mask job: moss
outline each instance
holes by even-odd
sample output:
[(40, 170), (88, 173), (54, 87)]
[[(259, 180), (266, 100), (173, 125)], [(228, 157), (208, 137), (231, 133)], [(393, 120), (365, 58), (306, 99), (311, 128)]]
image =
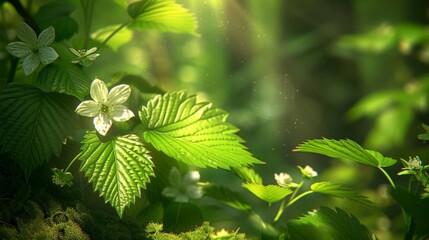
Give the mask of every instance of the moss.
[(245, 234), (234, 232), (228, 232), (224, 230), (218, 231), (220, 232), (215, 232), (215, 228), (211, 226), (206, 222), (205, 222), (200, 226), (191, 231), (180, 233), (178, 234), (163, 232), (163, 225), (159, 223), (150, 223), (147, 225), (145, 230), (148, 238), (155, 240), (200, 240), (209, 239), (238, 240), (242, 240), (246, 239)]

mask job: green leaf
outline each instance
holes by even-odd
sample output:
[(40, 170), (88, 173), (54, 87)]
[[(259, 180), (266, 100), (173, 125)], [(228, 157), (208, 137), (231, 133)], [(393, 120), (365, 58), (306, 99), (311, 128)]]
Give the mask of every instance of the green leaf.
[(34, 169), (39, 165), (49, 160), (53, 154), (58, 157), (61, 151), (61, 146), (66, 137), (70, 136), (76, 128), (76, 115), (74, 111), (75, 102), (74, 99), (66, 95), (55, 93), (48, 93), (44, 92), (39, 89), (29, 85), (15, 84), (10, 84), (0, 95), (0, 136), (1, 152), (10, 154), (18, 163), (24, 171), (26, 177), (28, 178)]
[(150, 143), (158, 150), (163, 152), (167, 155), (185, 163), (189, 165), (194, 165), (200, 167), (217, 167), (228, 169), (231, 167), (239, 167), (255, 163), (263, 163), (251, 155), (243, 144), (244, 140), (235, 134), (239, 129), (226, 122), (227, 114), (223, 111), (217, 108), (212, 108), (211, 104), (203, 102), (197, 102), (196, 95), (192, 95), (188, 96), (186, 92), (172, 92), (164, 95), (158, 95), (148, 102), (147, 106), (143, 106), (139, 114), (142, 122), (146, 129), (143, 134), (146, 141)]
[(418, 139), (426, 141), (429, 141), (429, 126), (425, 124), (422, 124), (422, 126), (425, 131), (425, 133), (421, 134), (418, 135)]
[(389, 188), (389, 193), (396, 202), (411, 216), (415, 218), (420, 223), (425, 223), (426, 226), (429, 227), (429, 224), (427, 220), (427, 216), (429, 215), (429, 199), (427, 198), (423, 199), (418, 195), (410, 192), (400, 187), (395, 188)]
[(185, 33), (196, 35), (197, 22), (194, 15), (173, 0), (143, 0), (130, 4), (128, 7), (128, 13), (133, 19), (129, 27), (142, 30), (153, 30), (170, 32)]
[[(105, 44), (111, 48), (116, 51), (119, 47), (127, 43), (132, 39), (133, 33), (130, 29), (123, 28), (113, 36), (113, 37)], [(109, 35), (120, 27), (119, 23), (118, 25), (110, 25), (102, 28), (98, 30), (91, 34), (91, 36), (94, 40), (102, 43)]]
[(39, 10), (34, 16), (39, 26), (43, 29), (52, 26), (55, 28), (56, 40), (57, 41), (68, 39), (75, 33), (78, 31), (78, 24), (74, 19), (69, 16), (75, 9), (74, 5), (65, 1), (55, 1), (42, 6)]
[(240, 168), (233, 168), (232, 171), (244, 181), (247, 183), (263, 184), (262, 178), (261, 178), (259, 174), (257, 174), (253, 168), (242, 167)]
[(73, 175), (69, 172), (64, 172), (64, 170), (56, 168), (52, 168), (52, 172), (55, 174), (52, 177), (52, 179), (53, 183), (62, 187), (65, 185), (69, 187), (71, 187), (73, 184)]
[(369, 200), (368, 199), (368, 198), (360, 194), (349, 188), (344, 187), (338, 184), (333, 183), (329, 182), (318, 182), (311, 185), (311, 190), (315, 192), (333, 196), (337, 197), (344, 198), (363, 204), (373, 207), (374, 207), (374, 203)]
[(317, 239), (326, 240), (330, 239), (331, 240), (372, 240), (377, 238), (363, 225), (359, 221), (357, 218), (350, 214), (350, 215), (337, 207), (335, 211), (326, 207), (322, 207), (315, 212), (312, 212), (301, 218), (296, 220), (292, 220), (287, 223), (289, 232), (291, 239), (298, 240)]
[(251, 212), (252, 208), (243, 198), (240, 194), (229, 189), (221, 186), (217, 186), (212, 184), (208, 184), (203, 187), (204, 191), (204, 195), (210, 197), (219, 201), (229, 206), (238, 210), (246, 212)]
[(204, 219), (201, 211), (198, 207), (193, 204), (189, 203), (172, 203), (164, 210), (163, 225), (166, 231), (176, 232), (184, 232), (193, 229), (197, 226), (199, 226), (203, 223)]
[(381, 25), (381, 26), (369, 32), (361, 34), (351, 35), (346, 36), (342, 37), (338, 43), (338, 46), (342, 48), (351, 49), (357, 50), (365, 52), (380, 53), (385, 51), (393, 47), (397, 41), (397, 38), (395, 30), (392, 26), (386, 25)]
[(330, 157), (334, 158), (347, 159), (363, 164), (375, 167), (387, 167), (392, 165), (396, 163), (396, 160), (389, 158), (384, 157), (382, 154), (374, 151), (367, 150), (365, 149), (355, 142), (349, 139), (343, 140), (333, 140), (324, 138), (322, 139), (318, 139), (310, 140), (304, 143), (299, 145), (294, 151), (303, 152), (308, 152), (321, 154)]
[(392, 158), (383, 156), (380, 152), (369, 150), (365, 150), (368, 152), (376, 159), (379, 164), (379, 166), (383, 167), (387, 167), (395, 165), (397, 162), (398, 161)]
[(50, 90), (75, 96), (81, 100), (89, 93), (89, 89), (92, 81), (84, 71), (76, 65), (60, 61), (55, 62), (55, 63), (45, 66), (40, 72), (37, 79), (38, 83), (45, 88)]
[(287, 196), (292, 193), (292, 190), (276, 185), (269, 185), (265, 186), (260, 184), (246, 183), (245, 182), (242, 186), (247, 189), (259, 198), (269, 203), (270, 204), (278, 201), (281, 200)]
[(82, 160), (81, 166), (81, 170), (93, 185), (95, 191), (99, 191), (101, 196), (115, 208), (121, 218), (126, 206), (134, 202), (136, 197), (140, 197), (141, 193), (141, 188), (145, 188), (146, 183), (150, 181), (149, 177), (154, 176), (152, 168), (153, 164), (147, 150), (144, 147), (137, 136), (132, 134), (113, 138), (104, 142), (100, 141), (95, 131), (90, 131), (84, 137), (82, 143), (80, 160)]

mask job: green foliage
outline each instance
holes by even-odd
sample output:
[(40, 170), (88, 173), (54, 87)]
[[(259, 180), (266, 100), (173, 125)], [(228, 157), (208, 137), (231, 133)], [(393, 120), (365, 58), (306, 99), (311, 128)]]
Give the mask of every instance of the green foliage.
[(54, 174), (52, 179), (53, 183), (58, 185), (61, 186), (61, 187), (66, 185), (67, 186), (71, 187), (73, 183), (73, 175), (69, 172), (65, 172), (57, 168), (53, 168), (52, 170)]
[(355, 142), (349, 139), (343, 140), (332, 140), (324, 138), (325, 139), (318, 139), (310, 140), (298, 146), (294, 151), (303, 152), (307, 152), (316, 153), (324, 155), (335, 158), (346, 159), (363, 164), (375, 167), (388, 167), (394, 165), (397, 161), (391, 158), (385, 157), (380, 153), (373, 151), (367, 150), (365, 149)]
[(42, 6), (35, 15), (34, 17), (39, 25), (43, 28), (48, 28), (46, 27), (53, 26), (56, 30), (56, 41), (60, 41), (65, 39), (69, 39), (74, 34), (78, 31), (78, 23), (69, 15), (74, 11), (76, 7), (72, 4), (66, 1), (54, 1)]
[[(128, 42), (132, 39), (133, 33), (131, 30), (125, 28), (120, 31), (111, 38), (106, 44), (106, 45), (110, 47), (114, 50), (118, 50), (118, 48)], [(121, 27), (120, 23), (115, 25), (110, 25), (99, 29), (91, 34), (92, 38), (97, 41), (99, 42), (103, 42), (105, 40), (119, 28)]]
[(364, 240), (366, 239), (371, 240), (375, 239), (374, 235), (363, 225), (359, 221), (357, 218), (349, 214), (338, 208), (335, 211), (326, 207), (322, 207), (319, 209), (310, 213), (299, 219), (289, 221), (288, 226), (291, 240), (325, 239), (340, 240), (348, 239), (349, 240)]
[(185, 33), (196, 35), (198, 35), (196, 31), (197, 26), (195, 18), (188, 10), (171, 0), (143, 0), (130, 4), (128, 7), (128, 13), (133, 19), (130, 25), (130, 28), (144, 30), (152, 30), (172, 32)]
[(256, 196), (262, 200), (270, 204), (281, 200), (292, 193), (292, 190), (282, 187), (275, 185), (266, 185), (250, 183), (244, 183), (242, 186), (251, 192)]
[(191, 203), (181, 202), (176, 202), (168, 205), (164, 212), (163, 225), (167, 231), (172, 232), (182, 232), (190, 230), (202, 224), (204, 220), (203, 215), (201, 211), (198, 207)]
[(2, 146), (1, 152), (5, 153), (9, 153), (19, 164), (24, 171), (26, 177), (28, 178), (35, 168), (50, 159), (52, 155), (59, 156), (61, 150), (61, 146), (65, 139), (72, 134), (72, 130), (76, 123), (76, 117), (73, 111), (75, 101), (68, 96), (56, 93), (48, 93), (44, 92), (39, 89), (29, 85), (15, 84), (11, 84), (0, 94), (0, 110), (2, 114), (0, 117), (0, 143)]
[(247, 150), (243, 143), (245, 141), (235, 134), (239, 129), (226, 122), (227, 114), (223, 111), (217, 108), (212, 108), (211, 104), (202, 102), (197, 102), (196, 95), (189, 95), (185, 92), (172, 92), (164, 95), (158, 95), (148, 102), (147, 106), (143, 106), (139, 114), (142, 122), (146, 129), (143, 133), (144, 139), (160, 151), (171, 157), (190, 165), (194, 165), (200, 167), (209, 167), (229, 169), (231, 167), (239, 167), (255, 163), (262, 163), (258, 159), (254, 158)]
[(89, 87), (91, 83), (91, 79), (87, 75), (82, 69), (75, 65), (70, 64), (63, 61), (56, 61), (58, 62), (49, 65), (43, 68), (40, 72), (37, 79), (38, 83), (45, 88), (56, 92), (63, 93), (74, 96), (82, 100), (89, 92)]
[[(282, 28), (281, 18), (274, 15), (283, 4), (280, 0), (266, 2), (250, 1), (245, 4), (229, 4), (199, 1), (184, 2), (196, 8), (210, 23), (202, 23), (205, 39), (190, 39), (142, 32), (135, 35), (135, 30), (184, 33), (198, 37), (196, 16), (174, 0), (108, 1), (29, 1), (0, 1), (1, 24), (0, 49), (0, 154), (0, 191), (0, 239), (245, 239), (244, 234), (223, 230), (215, 232), (207, 220), (219, 226), (227, 224), (248, 231), (263, 239), (376, 239), (353, 215), (339, 209), (334, 210), (324, 207), (297, 220), (291, 219), (301, 208), (288, 211), (306, 196), (315, 193), (342, 198), (374, 207), (374, 203), (350, 188), (330, 182), (312, 182), (319, 177), (330, 177), (319, 168), (316, 172), (311, 166), (299, 167), (299, 181), (292, 177), (297, 171), (279, 172), (291, 166), (281, 166), (273, 176), (278, 185), (263, 185), (266, 169), (260, 175), (250, 165), (262, 163), (248, 151), (237, 127), (227, 122), (228, 113), (209, 103), (198, 101), (196, 96), (183, 91), (166, 92), (162, 88), (191, 87), (193, 92), (213, 93), (212, 86), (219, 92), (213, 101), (223, 104), (243, 93), (228, 109), (246, 106), (253, 107), (234, 115), (234, 121), (248, 127), (246, 133), (260, 140), (250, 143), (262, 150), (268, 144), (271, 150), (264, 153), (264, 160), (273, 157), (280, 145), (275, 146), (265, 139), (279, 140), (286, 121), (270, 123), (272, 119), (283, 119), (283, 102), (296, 96), (282, 95), (282, 73), (277, 72), (276, 60), (303, 53), (311, 59), (319, 53), (320, 34), (311, 32), (285, 45), (286, 51), (278, 51), (281, 35), (274, 30)], [(349, 118), (376, 117), (376, 124), (368, 136), (366, 146), (377, 149), (403, 143), (418, 110), (425, 119), (429, 78), (421, 74), (427, 65), (408, 69), (405, 62), (417, 60), (424, 64), (429, 62), (429, 35), (425, 26), (411, 23), (385, 24), (370, 32), (346, 36), (337, 44), (345, 54), (348, 48), (360, 60), (354, 50), (383, 54), (386, 59), (399, 62), (383, 80), (393, 77), (402, 88), (376, 92), (361, 100), (348, 113)], [(409, 178), (408, 189), (402, 189), (384, 168), (395, 165), (397, 161), (376, 151), (368, 150), (352, 140), (314, 139), (299, 145), (294, 151), (315, 153), (348, 160), (378, 168), (387, 178), (391, 186), (389, 193), (402, 210), (405, 228), (399, 225), (402, 218), (391, 217), (391, 230), (380, 225), (376, 232), (405, 230), (405, 239), (429, 237), (427, 218), (429, 183), (427, 159), (416, 156), (402, 162), (399, 178)], [(357, 99), (360, 91), (372, 90), (370, 80), (355, 91), (343, 83), (325, 84), (317, 98), (349, 104)], [(198, 167), (222, 168), (232, 172), (242, 181), (242, 186), (269, 205), (244, 198), (229, 178), (215, 177), (222, 185), (212, 182), (201, 182)], [(371, 70), (359, 72), (375, 77), (382, 67), (359, 61), (358, 69)], [(366, 191), (380, 204), (387, 217), (392, 215), (390, 202), (375, 198), (378, 191)], [(310, 123), (301, 126), (304, 130), (317, 134)], [(232, 67), (220, 68), (218, 62), (229, 62)], [(203, 170), (201, 180), (211, 174), (211, 170)], [(307, 112), (317, 116), (317, 109), (309, 107)], [(13, 25), (17, 25), (16, 37), (21, 41), (14, 41)], [(331, 78), (327, 70), (317, 76)], [(255, 16), (264, 20), (259, 22), (246, 18)], [(254, 38), (245, 34), (247, 30), (258, 35)], [(313, 72), (314, 67), (305, 65), (305, 71)], [(72, 164), (80, 159), (80, 169)], [(364, 219), (375, 229), (372, 219)], [(181, 47), (176, 43), (183, 40), (187, 43)], [(418, 137), (428, 141), (427, 133)], [(173, 85), (167, 79), (178, 79)], [(116, 211), (102, 203), (110, 203)], [(85, 178), (94, 187), (89, 189)], [(44, 191), (61, 198), (57, 200)], [(249, 61), (242, 56), (255, 57)], [(90, 205), (87, 209), (79, 201)], [(371, 211), (368, 218), (375, 218)], [(139, 118), (134, 117), (139, 109)]]
[(95, 191), (99, 191), (101, 196), (115, 208), (120, 217), (122, 215), (125, 207), (134, 202), (136, 197), (140, 197), (141, 193), (141, 188), (144, 188), (149, 181), (149, 177), (154, 175), (153, 168), (153, 164), (150, 157), (137, 136), (133, 134), (116, 137), (103, 142), (99, 139), (95, 131), (90, 131), (84, 137), (80, 159), (82, 160), (81, 166), (81, 170), (93, 185)]
[(219, 186), (217, 186), (213, 184), (206, 184), (208, 185), (204, 185), (204, 192), (205, 196), (207, 196), (217, 200), (229, 206), (238, 210), (246, 212), (250, 212), (252, 209), (251, 205), (248, 204), (245, 200), (240, 194), (225, 187)]
[(367, 197), (361, 195), (353, 190), (349, 188), (344, 187), (338, 184), (333, 183), (329, 182), (318, 182), (311, 185), (311, 190), (315, 192), (333, 196), (337, 197), (344, 198), (363, 204), (373, 207), (374, 207), (374, 203), (370, 201)]
[(377, 53), (384, 52), (389, 49), (397, 47), (405, 53), (408, 53), (412, 47), (428, 39), (429, 35), (427, 29), (420, 25), (407, 23), (403, 23), (395, 25), (384, 24), (370, 31), (365, 33), (343, 36), (338, 43), (339, 47), (353, 49), (361, 51)]
[(390, 188), (389, 191), (390, 196), (393, 198), (410, 217), (410, 221), (413, 221), (414, 227), (415, 227), (416, 235), (420, 237), (415, 239), (423, 239), (429, 237), (429, 224), (427, 221), (427, 217), (429, 214), (429, 198), (421, 198), (421, 196), (411, 193), (403, 188), (397, 187), (399, 188)]
[(201, 226), (195, 228), (195, 229), (177, 234), (165, 232), (163, 230), (163, 224), (155, 223), (150, 223), (147, 225), (145, 230), (149, 239), (158, 240), (173, 240), (178, 239), (176, 240), (183, 239), (196, 240), (205, 239), (225, 239), (223, 240), (230, 239), (243, 240), (247, 239), (244, 233), (238, 233), (238, 230), (234, 232), (228, 232), (223, 229), (220, 231), (216, 232), (214, 227), (210, 226), (208, 222), (204, 222)]
[(260, 184), (264, 184), (260, 175), (256, 173), (256, 171), (252, 168), (244, 167), (240, 167), (242, 168), (234, 168), (231, 170), (245, 182), (248, 183)]

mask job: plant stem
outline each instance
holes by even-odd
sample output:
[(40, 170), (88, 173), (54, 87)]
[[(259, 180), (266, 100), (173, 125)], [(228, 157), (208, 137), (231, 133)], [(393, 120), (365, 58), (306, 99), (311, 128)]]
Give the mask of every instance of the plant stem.
[(410, 220), (408, 226), (408, 228), (406, 233), (404, 237), (404, 240), (412, 240), (413, 238), (413, 237), (415, 230), (415, 221), (413, 217), (411, 215)]
[(296, 202), (303, 197), (312, 193), (314, 192), (312, 190), (308, 190), (310, 191), (307, 191), (301, 194), (289, 202), (286, 206), (286, 208), (290, 206), (294, 203)]
[(395, 184), (388, 173), (381, 167), (378, 167), (378, 168), (386, 177), (393, 188), (396, 188), (396, 185)]
[(83, 49), (87, 49), (88, 47), (90, 36), (91, 27), (92, 21), (92, 15), (95, 2), (95, 0), (80, 0), (81, 5), (84, 15), (84, 38)]
[(15, 57), (11, 56), (11, 64), (9, 72), (7, 79), (7, 83), (9, 83), (13, 82), (14, 77), (15, 77), (16, 70), (18, 65), (19, 59)]
[(29, 13), (23, 6), (19, 0), (6, 0), (11, 3), (16, 10), (23, 18), (26, 23), (38, 34), (40, 33), (40, 29), (34, 19)]
[(132, 22), (130, 21), (122, 24), (111, 33), (109, 35), (102, 43), (102, 44), (106, 44), (112, 37), (125, 27)]
[[(283, 213), (286, 208), (286, 207), (290, 204), (286, 205), (286, 197), (282, 202), (276, 215), (273, 221), (276, 222), (278, 221), (280, 217)], [(299, 190), (302, 186), (304, 182), (304, 180), (302, 180), (298, 185), (294, 191), (289, 199), (289, 202), (293, 200), (298, 192)]]
[(75, 161), (80, 157), (82, 152), (79, 153), (79, 154), (74, 157), (74, 158), (69, 164), (64, 171), (65, 172), (69, 171), (68, 170)]

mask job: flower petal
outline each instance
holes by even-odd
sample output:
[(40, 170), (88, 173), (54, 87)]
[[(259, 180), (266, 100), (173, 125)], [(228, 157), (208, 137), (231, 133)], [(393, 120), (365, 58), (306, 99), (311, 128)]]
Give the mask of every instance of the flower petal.
[(111, 104), (114, 105), (118, 105), (124, 103), (129, 97), (131, 93), (131, 89), (129, 85), (123, 84), (121, 84), (111, 89), (108, 95), (108, 98)]
[(111, 113), (112, 119), (118, 122), (123, 122), (129, 120), (130, 118), (135, 116), (133, 112), (126, 107), (122, 105), (117, 105), (119, 106), (114, 106), (114, 108), (112, 112)]
[(95, 79), (92, 83), (91, 85), (90, 92), (91, 97), (98, 103), (104, 103), (107, 101), (108, 91), (107, 87), (105, 83), (99, 79)]
[(90, 55), (88, 55), (87, 58), (88, 59), (92, 61), (95, 61), (98, 56), (100, 56), (100, 54), (96, 53)]
[(75, 111), (80, 115), (87, 117), (94, 117), (99, 113), (100, 109), (99, 105), (94, 101), (90, 100), (86, 100), (88, 101), (83, 101), (83, 102), (79, 104)]
[(55, 38), (55, 29), (51, 26), (41, 32), (37, 40), (37, 46), (40, 47), (45, 47), (49, 46), (54, 42)]
[(98, 133), (104, 136), (108, 131), (110, 128), (112, 124), (112, 119), (106, 114), (102, 113), (100, 114), (99, 114), (95, 117), (93, 122)]
[(169, 182), (172, 187), (173, 188), (179, 190), (181, 187), (182, 183), (182, 179), (180, 171), (175, 167), (173, 167), (170, 171), (168, 179), (169, 179)]
[(69, 48), (69, 49), (75, 56), (80, 57), (81, 55), (78, 51), (72, 48)]
[(37, 43), (37, 37), (35, 32), (30, 26), (23, 22), (19, 24), (17, 28), (17, 37), (23, 42), (32, 45), (36, 45)]
[(162, 196), (163, 195), (167, 197), (175, 197), (177, 196), (179, 192), (178, 189), (177, 189), (170, 187), (165, 187), (162, 192)]
[(24, 60), (22, 66), (24, 73), (24, 74), (28, 76), (36, 70), (40, 63), (40, 59), (38, 54), (36, 53), (32, 53), (32, 54), (24, 58)]
[(97, 51), (97, 47), (94, 47), (90, 49), (85, 52), (85, 56), (87, 56)]
[(183, 179), (183, 184), (186, 185), (191, 185), (197, 183), (200, 179), (200, 175), (198, 171), (190, 171), (186, 173)]
[(42, 63), (42, 64), (46, 65), (52, 62), (58, 58), (59, 56), (55, 50), (53, 48), (49, 47), (43, 47), (39, 49), (40, 59)]
[(198, 199), (202, 197), (203, 196), (203, 192), (201, 187), (197, 186), (187, 186), (186, 189), (186, 194), (189, 198)]
[(6, 47), (7, 51), (12, 55), (19, 58), (27, 56), (31, 54), (32, 54), (32, 52), (29, 44), (22, 42), (20, 42), (16, 41), (18, 42), (13, 42), (8, 44)]

